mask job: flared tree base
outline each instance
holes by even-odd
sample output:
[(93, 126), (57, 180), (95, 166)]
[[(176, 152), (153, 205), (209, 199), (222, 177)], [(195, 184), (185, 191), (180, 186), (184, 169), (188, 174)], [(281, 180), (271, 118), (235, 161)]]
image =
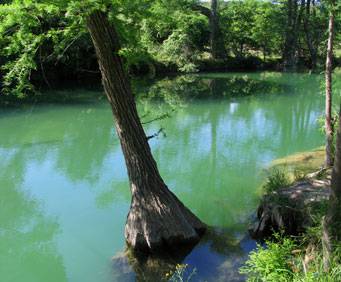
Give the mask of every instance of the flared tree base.
[(197, 243), (206, 230), (206, 225), (201, 222), (190, 210), (186, 208), (168, 188), (165, 184), (163, 187), (154, 188), (137, 192), (136, 186), (132, 188), (133, 193), (131, 207), (127, 219), (125, 230), (125, 237), (129, 246), (136, 250), (143, 251), (156, 252), (173, 248), (180, 245), (189, 245)]

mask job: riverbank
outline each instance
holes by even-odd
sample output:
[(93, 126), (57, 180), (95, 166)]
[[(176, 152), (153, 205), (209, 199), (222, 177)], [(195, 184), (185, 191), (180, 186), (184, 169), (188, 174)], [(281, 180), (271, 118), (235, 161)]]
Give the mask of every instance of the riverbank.
[(324, 157), (324, 149), (321, 147), (309, 152), (303, 152), (273, 161), (270, 168), (271, 173), (263, 187), (264, 194), (257, 211), (257, 218), (250, 230), (250, 234), (255, 238), (265, 240), (267, 249), (259, 245), (257, 249), (251, 252), (249, 258), (244, 267), (240, 271), (248, 276), (249, 281), (341, 281), (341, 271), (339, 249), (332, 255), (332, 262), (330, 270), (326, 273), (323, 269), (323, 249), (321, 240), (323, 231), (322, 224), (322, 218), (327, 212), (330, 189), (331, 170), (322, 168)]

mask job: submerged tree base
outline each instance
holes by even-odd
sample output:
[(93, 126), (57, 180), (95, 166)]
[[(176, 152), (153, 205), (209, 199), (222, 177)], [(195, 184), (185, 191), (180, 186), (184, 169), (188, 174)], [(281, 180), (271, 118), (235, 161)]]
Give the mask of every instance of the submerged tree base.
[(118, 281), (168, 281), (172, 273), (175, 273), (178, 267), (183, 265), (182, 263), (185, 257), (189, 254), (193, 247), (186, 245), (170, 252), (166, 251), (155, 254), (147, 254), (140, 252), (128, 247), (125, 251), (115, 255), (112, 259), (112, 266), (115, 277)]
[(206, 230), (206, 225), (199, 220), (189, 209), (185, 207), (169, 189), (166, 185), (162, 186), (158, 185), (153, 189), (147, 190), (137, 193), (136, 189), (132, 189), (133, 193), (131, 207), (127, 219), (125, 230), (125, 235), (127, 243), (137, 251), (148, 252), (161, 252), (173, 249), (179, 246), (191, 246), (197, 243)]

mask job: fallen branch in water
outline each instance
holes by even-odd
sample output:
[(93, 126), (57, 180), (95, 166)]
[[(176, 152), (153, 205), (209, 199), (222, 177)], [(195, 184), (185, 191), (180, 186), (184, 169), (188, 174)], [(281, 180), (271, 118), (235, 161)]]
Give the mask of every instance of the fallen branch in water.
[(168, 111), (167, 113), (160, 115), (155, 118), (148, 121), (142, 122), (141, 122), (143, 125), (154, 122), (154, 121), (161, 120), (167, 118), (171, 117), (170, 116), (170, 114)]
[(147, 140), (151, 139), (155, 137), (158, 137), (162, 132), (163, 134), (163, 136), (166, 137), (166, 135), (164, 131), (164, 128), (161, 128), (157, 131), (159, 132), (154, 133), (153, 135), (147, 136)]

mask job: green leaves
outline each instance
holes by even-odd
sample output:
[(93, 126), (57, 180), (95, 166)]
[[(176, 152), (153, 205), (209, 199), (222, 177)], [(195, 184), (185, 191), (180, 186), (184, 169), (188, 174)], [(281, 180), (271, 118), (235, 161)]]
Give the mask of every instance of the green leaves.
[(12, 4), (4, 5), (0, 6), (0, 17), (1, 21), (0, 32), (0, 43), (1, 51), (0, 55), (7, 57), (7, 62), (1, 68), (5, 73), (3, 79), (3, 93), (8, 94), (13, 94), (22, 97), (28, 92), (32, 92), (34, 88), (30, 82), (31, 72), (37, 68), (35, 58), (38, 50), (43, 43), (49, 36), (49, 32), (44, 32), (43, 27), (44, 22), (54, 16), (59, 10), (55, 7), (51, 7), (44, 4), (33, 3), (32, 1), (24, 1), (22, 2), (16, 1)]
[(258, 244), (257, 250), (251, 252), (248, 260), (245, 264), (245, 266), (241, 268), (240, 272), (247, 275), (248, 279), (247, 281), (274, 281), (285, 282), (293, 280), (294, 273), (291, 267), (293, 265), (292, 261), (293, 259), (292, 255), (292, 251), (297, 247), (295, 242), (289, 238), (281, 238), (278, 234), (276, 237), (277, 242), (269, 241), (266, 242), (266, 248), (265, 248)]
[[(21, 97), (36, 91), (31, 82), (31, 75), (33, 71), (37, 70), (37, 64), (53, 58), (56, 60), (65, 53), (70, 44), (85, 33), (85, 29), (81, 17), (66, 18), (67, 11), (60, 8), (63, 6), (55, 5), (62, 1), (58, 1), (52, 5), (47, 2), (27, 1), (15, 1), (11, 4), (0, 6), (0, 18), (1, 22), (0, 29), (0, 55), (6, 58), (5, 63), (0, 68), (4, 72), (3, 79), (3, 87), (2, 92), (5, 94), (12, 94)], [(42, 55), (41, 49), (45, 47), (51, 53)]]
[[(32, 84), (33, 78), (42, 82), (45, 68), (47, 75), (54, 73), (63, 72), (65, 68), (75, 76), (83, 70), (95, 72), (94, 51), (86, 27), (85, 19), (94, 9), (108, 12), (110, 21), (114, 23), (119, 34), (122, 45), (120, 53), (125, 59), (125, 66), (129, 69), (156, 69), (154, 65), (161, 65), (183, 72), (193, 72), (198, 70), (199, 63), (203, 65), (209, 57), (210, 39), (210, 27), (208, 17), (200, 13), (198, 6), (209, 12), (209, 3), (196, 0), (87, 0), (81, 1), (69, 0), (12, 0), (0, 6), (0, 62), (2, 85), (2, 93), (21, 95), (35, 92)], [(229, 55), (237, 57), (237, 61), (245, 65), (244, 61), (239, 59), (245, 57), (266, 55), (272, 58), (279, 58), (282, 54), (287, 19), (286, 0), (282, 0), (275, 4), (269, 1), (252, 0), (220, 1), (218, 12), (220, 17), (221, 36)], [(327, 0), (311, 6), (310, 19), (307, 23), (312, 39), (312, 44), (320, 57), (325, 48), (325, 34), (328, 12)], [(300, 45), (300, 54), (309, 60), (309, 53), (303, 26), (298, 33)], [(341, 18), (336, 13), (336, 30), (338, 30)], [(340, 38), (336, 31), (336, 47)], [(335, 8), (341, 5), (336, 1)], [(63, 71), (57, 69), (62, 65)]]

